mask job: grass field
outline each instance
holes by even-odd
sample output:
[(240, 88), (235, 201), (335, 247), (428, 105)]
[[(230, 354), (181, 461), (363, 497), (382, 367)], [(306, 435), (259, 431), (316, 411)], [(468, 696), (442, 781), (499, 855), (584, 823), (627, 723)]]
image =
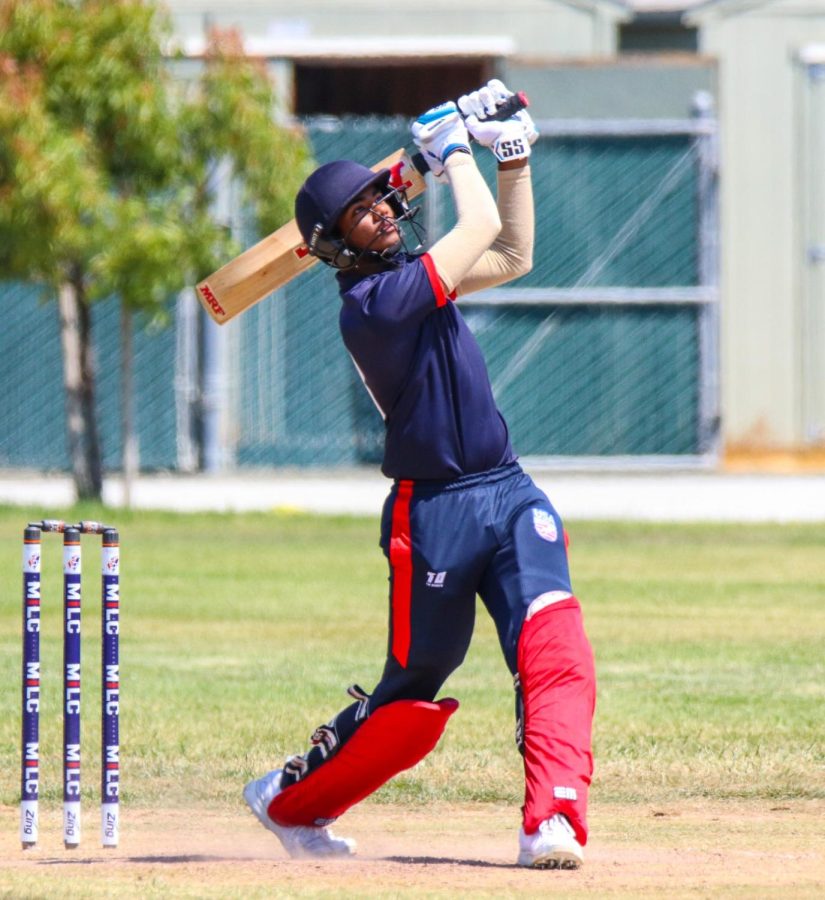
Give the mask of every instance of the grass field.
[[(274, 514), (192, 516), (85, 508), (62, 511), (63, 518), (113, 518), (122, 531), (122, 797), (125, 813), (181, 808), (228, 816), (240, 813), (239, 790), (245, 781), (305, 748), (310, 731), (349, 701), (343, 691), (353, 681), (370, 690), (380, 674), (386, 642), (386, 565), (377, 545), (378, 519)], [(676, 803), (825, 800), (825, 526), (643, 525), (570, 522), (572, 573), (596, 655), (599, 688), (594, 740), (596, 773), (590, 804), (644, 809)], [(493, 631), (481, 608), (469, 658), (442, 691), (463, 703), (437, 750), (418, 767), (387, 785), (365, 804), (412, 811), (472, 803), (519, 807), (522, 788), (520, 761), (513, 744), (512, 689)], [(0, 807), (4, 825), (14, 823), (19, 793), (21, 535), (27, 517), (41, 512), (0, 508)], [(41, 820), (60, 816), (60, 538), (43, 536), (43, 694), (41, 724)], [(84, 800), (88, 841), (96, 838), (99, 767), (99, 538), (84, 538), (84, 628)]]

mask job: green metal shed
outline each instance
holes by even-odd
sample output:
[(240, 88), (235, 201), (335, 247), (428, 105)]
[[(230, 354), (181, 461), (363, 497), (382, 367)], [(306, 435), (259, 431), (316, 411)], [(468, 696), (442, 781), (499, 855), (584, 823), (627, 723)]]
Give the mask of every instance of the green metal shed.
[(724, 440), (727, 451), (820, 450), (825, 446), (825, 4), (820, 0), (712, 0), (687, 13), (686, 21), (700, 28), (700, 50), (719, 59), (719, 106), (722, 171), (721, 177), (722, 399)]

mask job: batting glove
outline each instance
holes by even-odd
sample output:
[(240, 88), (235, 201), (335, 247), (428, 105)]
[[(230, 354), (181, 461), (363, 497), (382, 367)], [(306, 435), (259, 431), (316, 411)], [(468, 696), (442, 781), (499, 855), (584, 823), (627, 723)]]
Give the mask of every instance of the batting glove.
[(539, 135), (532, 118), (526, 110), (521, 110), (503, 122), (488, 118), (496, 114), (497, 109), (514, 94), (499, 79), (493, 79), (480, 89), (460, 98), (458, 104), (466, 119), (466, 125), (473, 138), (479, 143), (491, 149), (498, 160), (503, 161), (529, 158), (531, 151), (531, 146)]
[(455, 104), (450, 101), (424, 112), (411, 126), (413, 140), (420, 150), (437, 180), (445, 182), (444, 164), (449, 156), (455, 152), (471, 153), (467, 128)]

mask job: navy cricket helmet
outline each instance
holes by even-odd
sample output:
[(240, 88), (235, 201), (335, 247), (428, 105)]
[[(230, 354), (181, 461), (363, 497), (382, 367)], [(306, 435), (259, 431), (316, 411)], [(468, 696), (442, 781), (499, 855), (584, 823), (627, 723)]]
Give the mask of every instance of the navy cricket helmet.
[(388, 202), (399, 222), (411, 219), (416, 210), (410, 210), (403, 193), (390, 184), (391, 173), (388, 168), (376, 172), (358, 163), (348, 160), (338, 160), (321, 166), (308, 177), (296, 196), (295, 207), (295, 218), (302, 236), (312, 254), (336, 269), (350, 269), (366, 258), (384, 258), (372, 251), (355, 251), (345, 245), (343, 237), (335, 230), (338, 220), (349, 204), (370, 186), (376, 186)]

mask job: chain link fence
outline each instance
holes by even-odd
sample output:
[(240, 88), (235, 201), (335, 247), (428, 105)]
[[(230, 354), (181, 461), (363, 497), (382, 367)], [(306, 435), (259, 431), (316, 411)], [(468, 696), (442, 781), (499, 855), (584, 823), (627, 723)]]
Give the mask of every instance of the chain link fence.
[[(56, 297), (27, 284), (0, 282), (0, 300), (7, 311), (0, 339), (0, 382), (5, 386), (0, 396), (0, 466), (60, 471), (69, 469), (67, 447), (59, 318)], [(149, 328), (147, 321), (136, 315), (134, 349), (134, 387), (136, 399), (136, 422), (141, 464), (147, 469), (177, 467), (177, 407), (175, 395), (176, 335), (175, 328)], [(120, 469), (122, 454), (120, 303), (115, 300), (96, 303), (93, 309), (93, 337), (98, 378), (96, 400), (105, 468)]]
[[(533, 270), (517, 282), (463, 299), (461, 308), (485, 353), (498, 402), (510, 426), (514, 446), (520, 456), (606, 465), (619, 459), (641, 465), (672, 462), (686, 465), (714, 457), (718, 432), (717, 284), (718, 224), (716, 220), (715, 121), (707, 115), (682, 121), (543, 122), (533, 158), (537, 245)], [(383, 425), (338, 337), (338, 298), (333, 274), (320, 264), (228, 325), (219, 327), (205, 320), (190, 292), (178, 299), (172, 328), (148, 332), (135, 323), (135, 401), (140, 463), (142, 470), (375, 464), (381, 457)], [(25, 285), (3, 284), (0, 293), (14, 313), (0, 337), (0, 374), (7, 388), (0, 402), (0, 466), (67, 469), (57, 310)], [(318, 162), (344, 157), (372, 163), (409, 143), (406, 119), (320, 119), (305, 122)], [(100, 382), (98, 397), (106, 468), (121, 466), (118, 303), (106, 301), (95, 309), (95, 334)], [(423, 196), (421, 217), (432, 243), (454, 223), (448, 188), (437, 185)], [(244, 246), (256, 241), (228, 174), (219, 204)], [(495, 183), (494, 159), (484, 150), (475, 154), (489, 183)]]

